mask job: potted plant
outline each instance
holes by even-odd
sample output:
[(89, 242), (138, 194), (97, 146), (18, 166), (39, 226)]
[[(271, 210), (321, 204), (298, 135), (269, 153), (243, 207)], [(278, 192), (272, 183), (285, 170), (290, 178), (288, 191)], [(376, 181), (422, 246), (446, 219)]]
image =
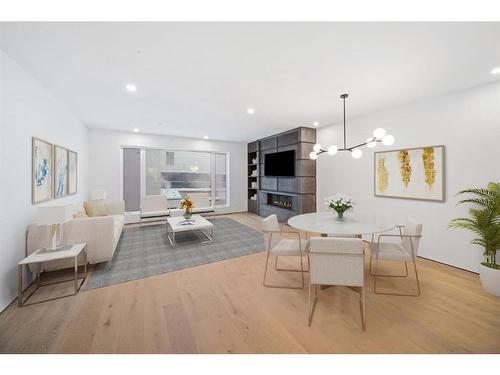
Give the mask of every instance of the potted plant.
[(492, 294), (500, 297), (500, 266), (496, 261), (496, 252), (500, 247), (500, 183), (490, 182), (486, 188), (475, 188), (462, 190), (457, 194), (470, 194), (471, 196), (458, 202), (457, 204), (471, 203), (476, 207), (469, 209), (470, 217), (458, 218), (452, 220), (449, 225), (452, 228), (459, 228), (469, 230), (477, 236), (470, 243), (482, 246), (484, 250), (486, 261), (481, 263), (480, 268), (480, 277), (481, 283), (485, 290)]
[(352, 209), (354, 204), (351, 198), (340, 194), (334, 196), (326, 199), (326, 201), (328, 208), (334, 210), (337, 214), (337, 220), (343, 220), (344, 216), (344, 212)]
[(183, 210), (184, 208), (185, 212), (183, 215), (186, 220), (188, 220), (191, 218), (192, 214), (193, 203), (190, 197), (188, 195), (186, 198), (182, 199), (180, 203)]

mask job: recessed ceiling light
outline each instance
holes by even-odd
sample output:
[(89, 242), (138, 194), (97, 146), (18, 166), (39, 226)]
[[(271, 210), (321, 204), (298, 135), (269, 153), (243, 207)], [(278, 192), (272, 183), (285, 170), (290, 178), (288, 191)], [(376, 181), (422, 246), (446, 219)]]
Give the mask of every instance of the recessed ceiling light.
[(140, 130), (138, 128), (134, 128), (133, 131), (133, 132), (138, 133)]
[(313, 122), (313, 126), (315, 126), (315, 127), (319, 125), (319, 122), (315, 121), (317, 122)]
[(209, 137), (210, 136), (206, 135), (202, 137), (205, 139), (208, 139)]
[(135, 92), (137, 91), (137, 87), (133, 84), (126, 84), (126, 86), (125, 87), (128, 92)]
[(499, 74), (500, 72), (500, 66), (498, 67), (497, 67), (491, 70), (491, 74)]
[(255, 109), (253, 108), (247, 108), (247, 114), (250, 114), (251, 115), (255, 113)]

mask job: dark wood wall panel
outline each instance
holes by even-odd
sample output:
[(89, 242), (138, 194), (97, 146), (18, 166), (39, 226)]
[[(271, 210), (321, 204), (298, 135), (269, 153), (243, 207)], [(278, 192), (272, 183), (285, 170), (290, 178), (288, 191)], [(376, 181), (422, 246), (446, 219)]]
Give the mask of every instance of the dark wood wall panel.
[[(256, 146), (249, 144), (249, 150), (257, 150), (259, 157), (259, 188), (257, 206), (259, 215), (264, 217), (273, 214), (277, 214), (279, 222), (286, 222), (289, 218), (302, 213), (316, 212), (316, 161), (309, 159), (309, 155), (316, 141), (316, 129), (302, 127), (272, 136), (264, 138), (252, 143), (257, 143)], [(269, 153), (290, 150), (295, 150), (296, 164), (295, 177), (268, 177), (264, 176), (265, 166), (265, 155)], [(268, 205), (268, 194), (280, 194), (288, 197), (292, 197), (292, 209), (284, 208), (272, 205)]]

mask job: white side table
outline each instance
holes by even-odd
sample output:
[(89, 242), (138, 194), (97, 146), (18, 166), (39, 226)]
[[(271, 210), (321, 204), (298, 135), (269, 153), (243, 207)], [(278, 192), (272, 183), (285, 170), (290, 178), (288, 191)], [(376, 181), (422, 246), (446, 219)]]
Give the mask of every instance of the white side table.
[[(73, 279), (64, 280), (46, 284), (41, 284), (40, 279), (40, 272), (37, 272), (36, 279), (36, 288), (31, 292), (27, 298), (23, 301), (23, 281), (22, 277), (24, 265), (53, 261), (57, 260), (74, 258), (74, 293), (72, 294), (48, 299), (43, 301), (47, 301), (74, 295), (78, 293), (87, 276), (87, 248), (86, 243), (80, 243), (78, 244), (68, 245), (68, 248), (57, 250), (53, 250), (39, 249), (18, 263), (18, 306), (22, 307), (35, 292), (42, 286), (50, 285), (63, 282), (72, 281)], [(83, 252), (84, 254), (84, 274), (80, 278), (78, 274), (78, 256)], [(77, 281), (82, 278), (81, 284)]]

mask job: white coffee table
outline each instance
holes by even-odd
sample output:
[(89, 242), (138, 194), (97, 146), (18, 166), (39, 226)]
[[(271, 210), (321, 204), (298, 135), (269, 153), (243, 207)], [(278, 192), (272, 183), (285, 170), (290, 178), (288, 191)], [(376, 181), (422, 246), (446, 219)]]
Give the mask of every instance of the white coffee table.
[[(212, 239), (214, 235), (214, 227), (212, 223), (203, 217), (199, 215), (194, 215), (187, 221), (183, 216), (173, 217), (167, 217), (167, 235), (170, 242), (174, 248), (176, 244), (175, 235), (176, 233), (189, 231), (198, 230), (207, 238), (207, 241), (203, 241), (202, 243), (212, 242)], [(204, 230), (211, 230), (211, 236), (208, 236)]]
[[(36, 287), (23, 302), (23, 265), (38, 264), (51, 261), (74, 258), (74, 292), (75, 293), (45, 300), (43, 301), (47, 301), (77, 294), (81, 287), (87, 276), (87, 248), (86, 243), (80, 243), (78, 244), (68, 245), (64, 249), (54, 250), (38, 249), (30, 255), (22, 260), (18, 264), (18, 306), (22, 307), (28, 300), (41, 286), (45, 286), (63, 282), (72, 281), (73, 279), (59, 281), (45, 284), (41, 284), (40, 279), (40, 272), (37, 272), (36, 277)], [(78, 281), (80, 278), (78, 274), (78, 256), (83, 252), (84, 254), (84, 272), (80, 285)]]

